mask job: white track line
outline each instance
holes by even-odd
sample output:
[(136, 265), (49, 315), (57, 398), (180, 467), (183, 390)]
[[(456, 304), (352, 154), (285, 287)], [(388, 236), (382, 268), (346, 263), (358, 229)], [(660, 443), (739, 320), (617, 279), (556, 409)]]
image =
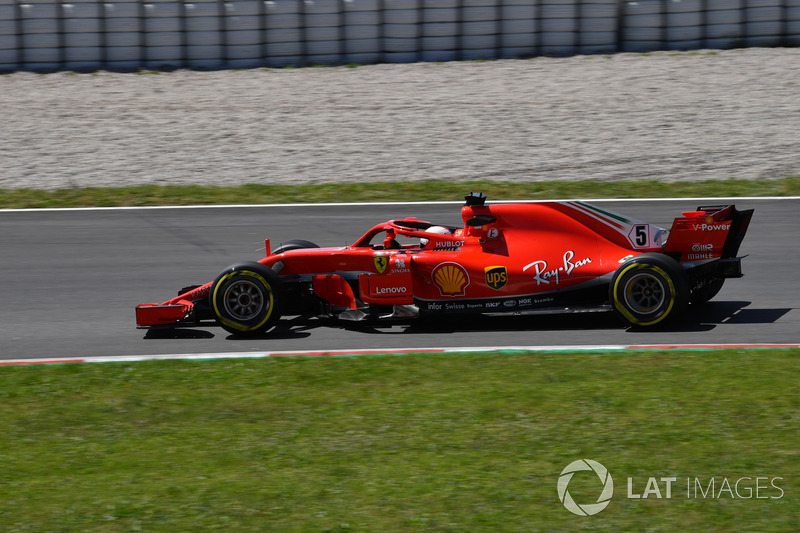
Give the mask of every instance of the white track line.
[[(218, 209), (267, 208), (353, 207), (412, 206), (441, 205), (463, 205), (465, 201), (398, 201), (396, 202), (356, 202), (322, 203), (259, 204), (194, 205), (184, 206), (138, 206), (114, 207), (51, 208), (0, 209), (0, 213), (37, 212), (125, 211), (144, 210)], [(766, 196), (764, 197), (698, 197), (676, 198), (634, 198), (612, 199), (605, 198), (587, 199), (580, 198), (581, 201), (598, 203), (607, 202), (707, 202), (754, 201), (800, 200), (799, 196)], [(489, 200), (487, 204), (508, 203), (553, 202), (574, 201), (575, 197), (568, 199), (557, 199), (539, 200), (533, 199), (511, 200)]]
[(207, 353), (108, 356), (43, 359), (26, 359), (0, 360), (0, 366), (48, 364), (93, 363), (136, 362), (154, 360), (206, 360), (229, 359), (255, 359), (281, 357), (350, 357), (373, 356), (400, 356), (414, 354), (494, 353), (499, 354), (506, 352), (550, 353), (649, 351), (682, 351), (740, 349), (748, 350), (757, 349), (800, 349), (800, 344), (690, 344), (686, 345), (668, 344), (654, 344), (650, 345), (596, 345), (538, 346), (471, 347), (388, 349), (314, 350), (292, 351)]

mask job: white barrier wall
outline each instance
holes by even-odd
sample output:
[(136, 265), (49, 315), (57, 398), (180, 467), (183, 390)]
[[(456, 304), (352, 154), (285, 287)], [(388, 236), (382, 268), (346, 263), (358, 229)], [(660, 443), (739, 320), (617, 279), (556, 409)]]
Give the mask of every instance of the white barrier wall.
[(296, 65), (465, 60), (583, 54), (761, 46), (800, 46), (800, 0), (642, 0), (621, 2), (617, 0), (143, 0), (0, 0), (0, 70), (226, 68), (278, 67)]

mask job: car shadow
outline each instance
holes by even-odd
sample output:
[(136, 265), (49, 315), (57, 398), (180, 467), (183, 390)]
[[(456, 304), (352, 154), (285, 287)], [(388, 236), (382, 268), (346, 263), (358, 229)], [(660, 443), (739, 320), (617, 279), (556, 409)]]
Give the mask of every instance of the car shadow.
[(398, 320), (359, 322), (348, 322), (329, 320), (319, 325), (372, 334), (446, 334), (466, 332), (531, 331), (583, 330), (606, 329), (624, 329), (624, 325), (612, 312), (602, 312), (598, 313), (571, 313), (536, 315), (449, 315)]
[(418, 333), (481, 331), (549, 331), (611, 329), (621, 329), (625, 326), (612, 312), (596, 312), (594, 313), (572, 313), (537, 315), (468, 315), (460, 317), (430, 318), (425, 318), (409, 327), (406, 332), (411, 334)]
[[(447, 315), (442, 316), (353, 322), (329, 318), (318, 318), (306, 316), (290, 317), (281, 321), (274, 329), (262, 335), (246, 338), (228, 334), (225, 338), (229, 340), (291, 340), (309, 338), (317, 328), (331, 328), (355, 331), (365, 334), (387, 335), (406, 334), (448, 334), (466, 332), (495, 332), (499, 331), (518, 332), (556, 331), (616, 330), (629, 332), (656, 331), (680, 333), (710, 331), (723, 324), (769, 324), (775, 322), (792, 310), (788, 308), (769, 308), (751, 309), (749, 301), (714, 301), (698, 306), (689, 306), (683, 316), (667, 325), (651, 328), (640, 328), (629, 326), (611, 311), (597, 312), (541, 314), (535, 315)], [(144, 339), (207, 339), (215, 337), (214, 333), (201, 329), (178, 328), (174, 329), (149, 329), (145, 335)]]
[(245, 341), (254, 340), (288, 340), (308, 338), (311, 334), (308, 330), (307, 324), (309, 321), (309, 317), (295, 317), (279, 321), (276, 327), (263, 334), (259, 335), (244, 337), (230, 334), (225, 338), (228, 340)]
[(750, 308), (752, 302), (744, 301), (713, 301), (698, 307), (690, 307), (687, 319), (700, 323), (713, 324), (767, 324), (776, 322), (792, 310), (792, 308)]
[[(225, 339), (241, 341), (248, 340), (275, 340), (286, 339), (290, 340), (308, 338), (311, 334), (306, 330), (310, 328), (303, 325), (297, 326), (297, 324), (290, 321), (286, 321), (278, 324), (275, 328), (264, 334), (250, 337), (243, 337), (230, 334), (221, 328), (218, 329), (222, 334), (226, 334)], [(184, 340), (187, 339), (210, 339), (216, 337), (215, 333), (202, 329), (178, 328), (172, 329), (164, 328), (148, 329), (143, 339), (153, 340), (178, 339)]]
[(181, 328), (169, 329), (171, 328), (153, 328), (147, 330), (144, 336), (144, 339), (152, 340), (156, 339), (160, 340), (167, 339), (208, 339), (216, 337), (213, 332), (199, 329)]
[[(710, 331), (723, 324), (772, 324), (792, 310), (787, 308), (748, 309), (752, 302), (746, 301), (719, 301), (689, 307), (681, 317), (663, 326), (644, 328), (633, 327), (624, 322), (614, 312), (559, 313), (534, 315), (454, 315), (419, 318), (405, 321), (378, 323), (328, 321), (323, 325), (376, 334), (419, 334), (472, 332), (521, 331), (531, 332), (548, 331), (618, 330), (631, 332), (656, 331), (681, 333)], [(405, 328), (393, 328), (398, 325)]]

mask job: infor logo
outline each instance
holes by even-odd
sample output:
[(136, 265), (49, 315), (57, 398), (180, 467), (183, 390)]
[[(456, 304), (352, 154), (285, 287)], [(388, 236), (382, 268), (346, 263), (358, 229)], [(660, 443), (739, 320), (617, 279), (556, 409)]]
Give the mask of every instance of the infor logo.
[[(597, 514), (607, 507), (613, 495), (613, 481), (611, 475), (603, 465), (590, 459), (581, 459), (571, 463), (562, 471), (558, 481), (557, 487), (559, 499), (568, 510), (573, 513), (580, 516), (589, 516)], [(602, 485), (602, 489), (596, 503), (580, 504), (574, 501), (568, 490), (568, 487), (575, 473), (581, 471), (593, 471), (598, 477)]]

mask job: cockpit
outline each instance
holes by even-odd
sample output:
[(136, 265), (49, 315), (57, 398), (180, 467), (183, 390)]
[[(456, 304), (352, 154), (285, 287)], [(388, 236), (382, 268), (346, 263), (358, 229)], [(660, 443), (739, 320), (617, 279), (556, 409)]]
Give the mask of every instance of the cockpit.
[(453, 239), (461, 230), (454, 226), (436, 224), (412, 218), (392, 220), (373, 227), (352, 246), (357, 247), (367, 247), (377, 250), (422, 250), (431, 248), (431, 242), (438, 243), (447, 242)]

